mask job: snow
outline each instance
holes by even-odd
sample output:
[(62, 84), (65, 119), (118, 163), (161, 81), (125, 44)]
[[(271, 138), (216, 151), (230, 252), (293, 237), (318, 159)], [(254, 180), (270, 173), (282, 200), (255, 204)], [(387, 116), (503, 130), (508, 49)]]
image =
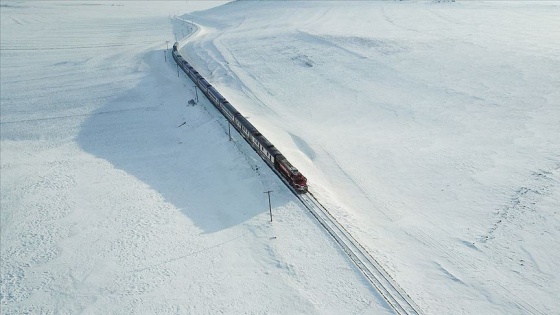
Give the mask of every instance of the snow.
[(271, 140), (309, 179), (310, 188), (388, 270), (422, 308), (432, 314), (485, 313), (500, 314), (557, 313), (560, 288), (559, 270), (556, 262), (560, 256), (559, 230), (560, 130), (560, 79), (556, 70), (560, 67), (558, 2), (471, 2), (445, 3), (419, 2), (265, 2), (241, 1), (185, 16), (204, 29), (183, 50), (197, 68)]
[[(205, 99), (193, 107), (186, 103), (195, 97), (194, 85), (181, 73), (180, 78), (165, 46), (197, 29), (180, 52), (309, 178), (310, 189), (385, 268), (426, 314), (556, 314), (560, 308), (560, 268), (560, 216), (560, 77), (559, 2), (406, 2), (266, 1), (207, 2), (1, 1), (1, 170), (1, 314), (41, 313), (134, 314), (202, 313), (333, 314), (388, 314), (392, 311), (300, 203), (237, 135), (229, 142), (226, 123)], [(269, 215), (266, 191), (271, 189), (273, 222)]]
[[(2, 12), (1, 223), (1, 306), (2, 314), (34, 314), (67, 313), (103, 314), (304, 313), (388, 313), (387, 307), (295, 198), (238, 137), (230, 143), (217, 114), (207, 105), (187, 106), (187, 100), (194, 98), (194, 90), (186, 77), (177, 78), (175, 64), (164, 60), (165, 41), (174, 37), (170, 15), (174, 10), (191, 11), (221, 3), (127, 2), (113, 6), (106, 2), (91, 3), (3, 2)], [(271, 190), (274, 221), (270, 221), (265, 190)]]

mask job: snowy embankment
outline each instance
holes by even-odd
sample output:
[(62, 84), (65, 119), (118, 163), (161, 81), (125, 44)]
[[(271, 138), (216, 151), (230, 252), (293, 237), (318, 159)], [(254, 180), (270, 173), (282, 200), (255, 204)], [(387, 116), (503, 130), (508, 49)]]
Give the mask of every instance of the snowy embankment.
[(309, 178), (310, 188), (389, 271), (423, 309), (432, 314), (549, 314), (558, 312), (560, 288), (560, 215), (560, 75), (559, 3), (555, 2), (482, 2), (468, 1), (452, 3), (414, 2), (264, 2), (240, 1), (182, 17), (200, 24), (202, 31), (182, 50), (189, 60), (214, 85)]
[[(285, 187), (240, 139), (230, 143), (218, 116), (209, 104), (187, 107), (187, 101), (195, 97), (191, 83), (184, 76), (177, 78), (175, 64), (163, 58), (167, 39), (172, 46), (174, 34), (189, 33), (190, 27), (172, 21), (173, 12), (188, 12), (220, 4), (172, 2), (70, 2), (2, 1), (1, 18), (1, 228), (1, 313), (171, 314), (259, 313), (296, 314), (354, 313), (377, 314), (390, 313), (387, 306)], [(273, 190), (272, 198), (274, 222), (270, 222), (265, 190)]]

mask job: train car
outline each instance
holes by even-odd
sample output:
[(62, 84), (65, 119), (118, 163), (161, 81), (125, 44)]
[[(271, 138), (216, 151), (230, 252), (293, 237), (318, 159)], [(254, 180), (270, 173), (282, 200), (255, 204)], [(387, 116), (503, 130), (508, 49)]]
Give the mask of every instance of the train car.
[(178, 65), (200, 89), (203, 93), (210, 101), (238, 131), (247, 142), (263, 159), (266, 162), (280, 174), (297, 193), (306, 193), (308, 190), (307, 180), (284, 156), (271, 142), (267, 139), (240, 113), (216, 89), (181, 56), (178, 50), (178, 43), (176, 42), (173, 46), (172, 56)]
[(210, 96), (210, 100), (217, 106), (221, 106), (219, 105), (223, 103), (228, 101), (212, 86), (211, 86), (208, 88), (208, 92)]
[(204, 92), (204, 94), (208, 96), (208, 88), (212, 86), (206, 79), (201, 76), (200, 77), (198, 81), (200, 89)]
[(281, 152), (277, 149), (275, 147), (272, 143), (261, 134), (260, 133), (257, 135), (255, 135), (256, 140), (257, 138), (259, 150), (265, 157), (267, 159), (274, 165), (277, 156), (281, 155)]
[(222, 107), (223, 107), (227, 117), (226, 117), (230, 122), (234, 120), (235, 118), (235, 114), (237, 114), (238, 113), (236, 109), (226, 100), (221, 103)]

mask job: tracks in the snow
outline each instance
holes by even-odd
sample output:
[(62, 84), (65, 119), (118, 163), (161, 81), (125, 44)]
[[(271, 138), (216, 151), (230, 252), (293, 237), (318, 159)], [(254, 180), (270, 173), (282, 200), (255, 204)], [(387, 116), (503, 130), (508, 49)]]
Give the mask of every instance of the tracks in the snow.
[(406, 293), (384, 269), (365, 249), (329, 212), (310, 192), (305, 194), (296, 194), (297, 196), (312, 214), (334, 239), (374, 287), (383, 297), (392, 309), (399, 315), (412, 314), (420, 315), (421, 313), (419, 308)]
[(248, 143), (270, 168), (286, 185), (311, 213), (340, 246), (357, 267), (364, 275), (376, 290), (386, 301), (391, 308), (399, 315), (421, 315), (419, 308), (389, 274), (384, 269), (365, 249), (329, 212), (310, 192), (303, 194), (299, 194), (278, 171), (274, 166), (269, 158), (265, 157), (262, 152), (254, 147), (246, 137), (242, 137)]

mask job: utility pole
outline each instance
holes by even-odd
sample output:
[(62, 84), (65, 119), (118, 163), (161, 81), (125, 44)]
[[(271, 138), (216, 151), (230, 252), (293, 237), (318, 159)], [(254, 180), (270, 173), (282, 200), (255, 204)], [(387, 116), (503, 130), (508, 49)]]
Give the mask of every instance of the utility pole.
[(271, 205), (270, 193), (274, 191), (268, 190), (270, 191), (263, 192), (267, 194), (268, 194), (269, 208), (270, 218), (270, 222), (272, 222), (272, 218)]
[(231, 124), (228, 120), (228, 129), (229, 141), (232, 141), (231, 132)]
[(177, 63), (177, 72), (178, 78), (180, 76), (179, 73), (179, 66)]
[(166, 51), (164, 51), (164, 55), (165, 57), (164, 56), (166, 63), (167, 61), (167, 52), (169, 48), (168, 46), (169, 42), (170, 41), (166, 41)]
[(192, 87), (196, 88), (195, 89), (196, 101), (198, 103), (199, 100), (198, 99), (197, 86), (196, 85)]

